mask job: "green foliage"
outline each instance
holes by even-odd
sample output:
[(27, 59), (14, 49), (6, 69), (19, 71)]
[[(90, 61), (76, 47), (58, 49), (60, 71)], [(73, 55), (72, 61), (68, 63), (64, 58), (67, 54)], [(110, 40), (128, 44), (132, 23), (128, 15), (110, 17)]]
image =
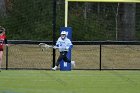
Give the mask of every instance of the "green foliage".
[[(0, 18), (2, 26), (3, 26), (7, 29), (7, 33), (8, 39), (22, 39), (27, 40), (25, 39), (40, 40), (53, 40), (52, 35), (53, 7), (53, 0), (11, 0), (11, 4), (12, 4), (11, 8), (7, 11), (7, 16), (5, 17)], [(73, 29), (73, 40), (115, 40), (116, 38), (116, 21), (117, 7), (117, 3), (86, 3), (88, 4), (82, 3), (69, 3), (69, 5), (68, 26), (72, 27)], [(64, 13), (65, 9), (63, 0), (57, 0), (56, 12), (56, 37), (60, 36), (59, 35), (59, 31), (60, 27), (64, 27)], [(139, 29), (140, 29), (138, 20), (140, 20), (139, 13), (139, 7), (137, 7), (136, 11), (136, 37), (138, 41), (140, 38)], [(139, 6), (139, 4), (136, 5)]]
[(4, 19), (7, 20), (8, 23), (5, 23), (5, 27), (9, 29), (7, 29), (7, 34), (9, 39), (34, 39), (41, 40), (45, 39), (47, 40), (51, 39), (52, 31), (52, 12), (51, 1), (41, 0), (13, 0), (12, 4), (13, 4), (12, 10), (10, 12), (9, 10), (8, 17)]
[[(70, 22), (69, 23), (72, 28), (73, 26), (74, 31), (75, 35), (74, 33), (74, 38), (72, 39), (77, 40), (111, 40), (115, 39), (115, 28), (114, 30), (115, 24), (115, 20), (114, 16), (112, 16), (114, 12), (112, 12), (111, 8), (110, 10), (111, 6), (109, 9), (103, 10), (106, 11), (107, 12), (101, 12), (102, 10), (99, 11), (102, 13), (97, 14), (95, 10), (94, 12), (96, 13), (91, 13), (94, 11), (90, 11), (88, 12), (87, 10), (86, 18), (84, 18), (83, 13), (84, 12), (78, 12), (85, 9), (81, 8), (84, 6), (79, 7), (74, 10), (69, 11), (71, 12), (70, 15), (70, 20), (69, 18)], [(108, 12), (110, 13), (107, 13)], [(105, 15), (107, 16), (104, 16)]]

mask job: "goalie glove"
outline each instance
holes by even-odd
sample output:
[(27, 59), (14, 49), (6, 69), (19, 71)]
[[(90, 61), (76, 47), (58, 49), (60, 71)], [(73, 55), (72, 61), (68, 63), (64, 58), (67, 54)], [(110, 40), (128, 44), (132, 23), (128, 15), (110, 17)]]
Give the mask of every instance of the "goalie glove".
[(69, 47), (66, 47), (65, 50), (68, 51), (69, 49)]

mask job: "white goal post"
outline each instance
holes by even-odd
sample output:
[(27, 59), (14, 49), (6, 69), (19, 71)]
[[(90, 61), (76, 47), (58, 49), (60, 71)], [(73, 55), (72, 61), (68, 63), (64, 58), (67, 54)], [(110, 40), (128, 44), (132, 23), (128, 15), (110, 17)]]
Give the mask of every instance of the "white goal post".
[(65, 27), (69, 26), (68, 25), (68, 2), (115, 2), (118, 3), (116, 2), (121, 3), (121, 2), (128, 3), (140, 3), (140, 0), (65, 0)]

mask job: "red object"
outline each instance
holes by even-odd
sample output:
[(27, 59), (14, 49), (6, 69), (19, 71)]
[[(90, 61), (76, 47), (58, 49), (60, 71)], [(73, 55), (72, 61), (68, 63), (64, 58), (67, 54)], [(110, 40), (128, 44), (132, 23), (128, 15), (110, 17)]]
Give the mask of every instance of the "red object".
[(6, 35), (5, 34), (1, 34), (0, 37), (0, 50), (3, 50), (4, 44), (5, 38), (6, 40)]

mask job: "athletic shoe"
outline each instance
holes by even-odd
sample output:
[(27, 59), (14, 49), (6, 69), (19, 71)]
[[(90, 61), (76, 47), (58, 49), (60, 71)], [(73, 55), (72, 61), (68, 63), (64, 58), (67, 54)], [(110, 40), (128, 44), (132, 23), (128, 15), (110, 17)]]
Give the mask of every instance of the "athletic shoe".
[(57, 69), (53, 68), (51, 69), (54, 71)]
[(54, 71), (57, 69), (57, 66), (56, 65), (55, 67), (51, 69)]

